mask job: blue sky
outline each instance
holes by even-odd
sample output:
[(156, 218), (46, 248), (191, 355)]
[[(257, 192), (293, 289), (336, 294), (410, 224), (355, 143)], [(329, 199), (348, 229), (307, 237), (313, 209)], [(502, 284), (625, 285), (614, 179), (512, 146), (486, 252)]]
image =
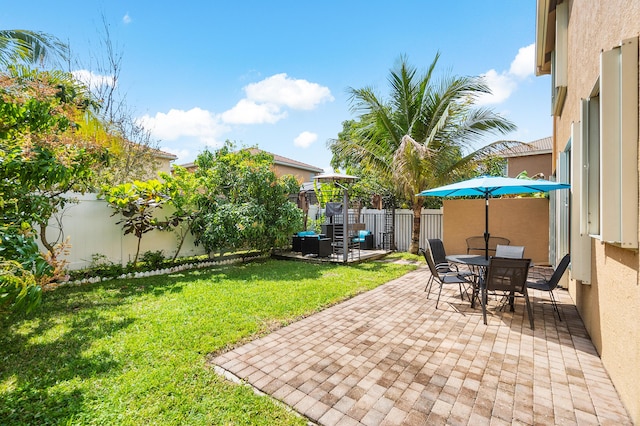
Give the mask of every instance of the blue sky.
[(381, 98), (388, 95), (387, 75), (402, 54), (420, 70), (425, 70), (439, 51), (441, 55), (437, 67), (438, 74), (485, 75), (494, 93), (482, 102), (518, 125), (518, 131), (478, 142), (478, 146), (499, 139), (514, 139), (527, 142), (551, 135), (549, 76), (534, 77), (535, 0), (393, 1), (238, 1), (231, 2), (209, 1), (162, 2), (140, 1), (33, 1), (27, 4), (7, 2), (0, 9), (0, 28), (37, 30), (53, 34), (69, 44), (74, 55), (70, 70), (98, 73), (95, 64), (106, 57), (101, 48), (104, 16), (117, 51), (122, 54), (122, 67), (118, 87), (135, 117), (145, 122), (162, 149), (178, 155), (178, 164), (192, 161), (205, 148), (213, 149), (229, 138), (240, 146), (257, 146), (270, 152), (328, 169), (331, 157), (325, 142), (338, 136), (343, 121), (353, 118), (346, 89), (373, 86)]

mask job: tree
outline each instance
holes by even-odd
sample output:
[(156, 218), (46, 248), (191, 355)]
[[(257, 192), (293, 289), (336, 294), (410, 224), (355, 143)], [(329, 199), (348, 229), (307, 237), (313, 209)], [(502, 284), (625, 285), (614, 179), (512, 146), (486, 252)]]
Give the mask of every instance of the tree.
[(100, 100), (100, 109), (99, 114), (100, 120), (110, 136), (109, 152), (116, 158), (98, 172), (101, 183), (115, 185), (136, 180), (142, 181), (155, 178), (159, 163), (157, 156), (158, 141), (153, 139), (149, 130), (135, 117), (134, 112), (128, 105), (126, 101), (126, 95), (119, 84), (122, 67), (123, 54), (113, 40), (106, 19), (103, 15), (99, 50), (104, 55), (97, 58), (95, 62), (89, 65), (92, 70), (92, 74), (102, 76), (99, 82), (93, 81), (87, 81), (95, 98)]
[(196, 174), (201, 183), (201, 191), (197, 198), (198, 213), (192, 228), (197, 244), (202, 244), (207, 252), (247, 249), (266, 250), (288, 245), (291, 234), (302, 227), (302, 212), (292, 203), (288, 201), (288, 194), (297, 194), (300, 184), (290, 175), (278, 179), (273, 171), (273, 157), (262, 151), (254, 153), (247, 149), (235, 151), (232, 143), (228, 142), (223, 147), (214, 153), (207, 151), (199, 155), (195, 162), (197, 169)]
[(491, 144), (467, 154), (474, 140), (492, 132), (504, 133), (515, 129), (514, 125), (489, 109), (474, 107), (474, 103), (479, 95), (490, 92), (488, 87), (480, 77), (459, 77), (446, 75), (437, 81), (433, 75), (439, 58), (437, 54), (425, 73), (420, 75), (415, 67), (409, 65), (405, 57), (401, 57), (397, 66), (391, 70), (388, 80), (390, 85), (390, 96), (388, 100), (378, 97), (372, 88), (349, 89), (352, 111), (359, 114), (358, 121), (343, 123), (343, 130), (338, 139), (329, 142), (334, 165), (357, 164), (364, 172), (377, 174), (397, 198), (404, 201), (413, 211), (412, 239), (410, 249), (411, 253), (417, 253), (419, 245), (420, 215), (424, 200), (415, 196), (418, 192), (473, 174), (472, 164), (477, 160), (505, 146), (502, 142)]
[(123, 218), (116, 223), (121, 224), (125, 235), (134, 234), (137, 239), (137, 248), (133, 264), (137, 265), (142, 239), (144, 234), (156, 229), (162, 230), (167, 226), (167, 222), (159, 221), (155, 214), (170, 197), (166, 194), (166, 189), (160, 181), (155, 179), (147, 181), (135, 181), (131, 183), (125, 183), (111, 187), (104, 185), (100, 194), (115, 211), (112, 215), (120, 214)]
[(66, 45), (53, 36), (45, 33), (26, 30), (0, 30), (0, 67), (5, 68), (11, 64), (22, 63), (37, 64), (49, 59), (54, 59), (58, 57), (62, 59), (66, 58), (68, 49)]
[(106, 163), (108, 156), (103, 144), (104, 134), (92, 111), (96, 106), (86, 88), (75, 81), (70, 74), (59, 71), (44, 72), (32, 70), (21, 66), (11, 66), (6, 74), (0, 74), (0, 160), (0, 212), (8, 222), (38, 224), (40, 228), (40, 238), (44, 246), (53, 254), (54, 250), (44, 231), (52, 215), (64, 207), (71, 200), (63, 195), (69, 191), (84, 192), (92, 188), (92, 175), (96, 168)]
[(177, 248), (173, 258), (174, 262), (178, 256), (187, 235), (191, 232), (194, 219), (197, 215), (198, 211), (197, 200), (199, 195), (200, 185), (199, 179), (185, 168), (180, 166), (174, 166), (172, 170), (172, 174), (161, 173), (161, 177), (165, 183), (165, 187), (169, 196), (169, 204), (175, 209), (171, 216), (167, 221), (169, 225), (168, 229), (172, 229), (176, 234), (178, 241)]
[[(32, 309), (39, 300), (39, 284), (52, 280), (60, 265), (56, 256), (60, 251), (48, 240), (44, 231), (52, 215), (64, 207), (70, 200), (62, 194), (73, 189), (82, 192), (90, 187), (93, 170), (106, 159), (105, 151), (96, 132), (91, 111), (94, 106), (84, 87), (74, 82), (70, 75), (59, 71), (43, 72), (35, 71), (22, 66), (10, 66), (6, 73), (0, 73), (0, 215), (2, 219), (0, 251), (0, 261), (3, 265), (2, 274), (2, 305), (24, 310)], [(44, 256), (39, 250), (35, 240), (38, 235), (31, 226), (36, 224), (40, 229), (40, 239), (49, 252)]]

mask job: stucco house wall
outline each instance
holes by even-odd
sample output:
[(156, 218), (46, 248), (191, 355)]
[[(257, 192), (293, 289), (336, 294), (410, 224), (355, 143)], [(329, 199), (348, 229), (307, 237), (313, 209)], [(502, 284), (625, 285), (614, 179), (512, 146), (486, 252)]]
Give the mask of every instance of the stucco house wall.
[[(508, 238), (511, 245), (525, 246), (525, 258), (531, 258), (536, 265), (549, 265), (549, 200), (545, 198), (497, 198), (489, 200), (489, 230), (491, 235)], [(454, 254), (467, 253), (466, 237), (482, 236), (485, 229), (485, 199), (444, 199), (443, 204), (443, 241), (447, 254)]]
[(531, 177), (540, 173), (543, 174), (545, 179), (548, 179), (552, 172), (552, 157), (551, 152), (547, 154), (542, 154), (525, 156), (513, 157), (507, 159), (507, 175), (510, 177), (515, 177), (522, 172), (526, 171), (528, 176)]
[[(598, 351), (606, 368), (634, 422), (640, 425), (640, 258), (636, 249), (628, 249), (593, 238), (591, 242), (591, 283), (587, 284), (571, 279), (569, 289), (592, 340)], [(572, 136), (571, 129), (572, 123), (581, 121), (581, 99), (589, 97), (600, 76), (600, 53), (620, 45), (622, 40), (638, 36), (640, 32), (640, 0), (567, 0), (569, 16), (567, 38), (568, 43), (567, 84), (566, 97), (563, 108), (554, 119), (554, 160), (565, 149)], [(572, 208), (576, 208), (580, 200), (575, 193)], [(538, 0), (538, 6), (545, 1)]]

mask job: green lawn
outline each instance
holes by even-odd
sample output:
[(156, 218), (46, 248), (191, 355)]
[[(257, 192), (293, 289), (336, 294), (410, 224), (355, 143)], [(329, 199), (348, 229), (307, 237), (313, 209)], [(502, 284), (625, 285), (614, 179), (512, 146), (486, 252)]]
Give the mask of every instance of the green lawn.
[(375, 262), (350, 266), (268, 260), (236, 266), (224, 266), (203, 270), (133, 280), (118, 280), (78, 287), (65, 287), (44, 294), (42, 307), (35, 314), (10, 320), (0, 319), (0, 424), (100, 424), (134, 425), (261, 424), (267, 425), (306, 424), (303, 420), (269, 398), (257, 396), (247, 387), (227, 383), (215, 374), (207, 364), (207, 356), (265, 333), (272, 329), (400, 276), (416, 266)]

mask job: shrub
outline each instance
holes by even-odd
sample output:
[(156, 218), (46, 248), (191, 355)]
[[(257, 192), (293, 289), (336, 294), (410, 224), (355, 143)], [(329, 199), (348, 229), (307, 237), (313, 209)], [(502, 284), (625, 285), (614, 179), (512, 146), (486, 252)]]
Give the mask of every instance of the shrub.
[(148, 270), (160, 269), (164, 266), (165, 262), (165, 258), (162, 249), (157, 251), (148, 251), (142, 254), (141, 261), (146, 265), (145, 269)]

